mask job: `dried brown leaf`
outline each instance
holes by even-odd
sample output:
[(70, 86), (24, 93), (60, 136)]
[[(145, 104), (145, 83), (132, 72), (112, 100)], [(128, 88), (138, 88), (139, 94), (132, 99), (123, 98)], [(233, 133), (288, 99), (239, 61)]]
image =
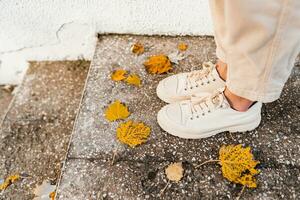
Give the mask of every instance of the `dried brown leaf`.
[(150, 134), (150, 128), (143, 123), (134, 122), (130, 120), (124, 123), (121, 123), (117, 129), (117, 137), (121, 142), (126, 144), (130, 146), (131, 147), (136, 147), (136, 146), (146, 142)]
[(127, 107), (124, 105), (118, 100), (115, 101), (115, 102), (109, 105), (105, 112), (105, 118), (110, 121), (114, 121), (119, 119), (123, 119), (127, 118), (130, 114)]
[(19, 174), (13, 174), (15, 175), (10, 175), (10, 176), (6, 178), (2, 184), (0, 184), (0, 190), (5, 190), (8, 186), (17, 181), (21, 178)]
[(156, 55), (149, 57), (148, 60), (143, 63), (149, 73), (154, 74), (161, 74), (167, 72), (172, 69), (172, 65), (170, 59), (165, 55)]
[(178, 49), (181, 51), (186, 51), (188, 47), (188, 45), (184, 43), (179, 43), (178, 45)]
[(251, 148), (249, 147), (243, 148), (241, 144), (237, 145), (233, 145), (223, 146), (220, 148), (219, 155), (220, 163), (222, 167), (222, 173), (224, 177), (231, 181), (235, 183), (238, 183), (246, 186), (250, 188), (254, 188), (257, 186), (255, 177), (253, 176), (259, 173), (259, 171), (255, 169), (256, 165), (260, 162), (254, 160), (253, 158), (253, 154), (251, 152)]
[(134, 85), (139, 87), (141, 85), (141, 81), (138, 75), (134, 74), (130, 74), (125, 81), (129, 84)]
[(134, 45), (132, 45), (131, 49), (132, 53), (139, 55), (144, 53), (145, 50), (143, 45), (140, 43), (139, 42), (135, 43)]
[(120, 81), (126, 79), (126, 77), (127, 71), (122, 69), (117, 69), (119, 70), (115, 70), (111, 75), (111, 79), (115, 81)]
[(175, 182), (179, 182), (181, 180), (183, 176), (184, 170), (182, 166), (182, 163), (180, 162), (176, 162), (178, 163), (173, 163), (168, 166), (165, 170), (165, 173), (168, 179)]

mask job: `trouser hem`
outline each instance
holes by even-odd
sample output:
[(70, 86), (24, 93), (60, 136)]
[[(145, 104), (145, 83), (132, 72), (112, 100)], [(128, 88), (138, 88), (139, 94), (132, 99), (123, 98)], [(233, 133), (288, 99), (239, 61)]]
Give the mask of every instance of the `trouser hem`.
[(234, 86), (232, 84), (226, 83), (226, 85), (230, 92), (241, 97), (248, 99), (252, 101), (257, 101), (261, 102), (266, 103), (272, 102), (280, 98), (281, 90), (273, 92), (262, 93), (245, 89)]

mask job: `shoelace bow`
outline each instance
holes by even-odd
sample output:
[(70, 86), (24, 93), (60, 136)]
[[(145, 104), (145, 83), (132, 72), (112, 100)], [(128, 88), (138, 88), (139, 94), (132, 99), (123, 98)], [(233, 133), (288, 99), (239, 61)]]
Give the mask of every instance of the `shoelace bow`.
[(219, 91), (214, 94), (210, 96), (195, 96), (195, 95), (191, 97), (191, 111), (192, 115), (191, 119), (195, 118), (193, 117), (199, 118), (200, 115), (204, 116), (207, 113), (209, 113), (216, 109), (220, 107), (223, 107), (224, 98), (221, 91), (220, 93)]
[(186, 83), (185, 90), (192, 89), (195, 87), (199, 87), (199, 85), (209, 84), (211, 82), (216, 80), (216, 79), (211, 71), (214, 69), (214, 65), (213, 64), (209, 62), (210, 63), (205, 63), (203, 64), (203, 68), (200, 70), (198, 70), (191, 72), (187, 75), (187, 79)]

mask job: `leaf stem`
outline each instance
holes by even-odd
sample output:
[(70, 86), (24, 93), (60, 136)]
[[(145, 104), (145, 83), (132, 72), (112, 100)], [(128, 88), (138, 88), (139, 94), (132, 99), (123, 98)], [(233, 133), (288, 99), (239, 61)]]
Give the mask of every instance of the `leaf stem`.
[(200, 167), (205, 164), (214, 162), (218, 162), (221, 160), (208, 160), (200, 164), (195, 167), (196, 168)]
[(236, 199), (237, 200), (239, 200), (244, 191), (246, 187), (246, 185), (244, 185), (242, 189)]
[(160, 192), (160, 197), (162, 195), (167, 188), (170, 182), (170, 180), (168, 180), (167, 184), (165, 186)]
[(113, 157), (112, 158), (111, 165), (114, 165), (116, 154), (117, 156), (117, 150), (116, 148), (113, 152)]

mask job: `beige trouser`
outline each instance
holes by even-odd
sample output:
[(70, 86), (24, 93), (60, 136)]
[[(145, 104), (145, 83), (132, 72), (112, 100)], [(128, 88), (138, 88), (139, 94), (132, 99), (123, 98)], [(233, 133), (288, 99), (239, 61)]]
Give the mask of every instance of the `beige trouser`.
[(230, 91), (239, 96), (255, 101), (270, 102), (278, 99), (285, 83), (290, 75), (295, 60), (300, 50), (300, 0), (210, 0), (211, 11), (215, 28), (215, 38), (217, 46), (216, 54), (219, 59), (228, 64), (227, 77), (227, 86)]

